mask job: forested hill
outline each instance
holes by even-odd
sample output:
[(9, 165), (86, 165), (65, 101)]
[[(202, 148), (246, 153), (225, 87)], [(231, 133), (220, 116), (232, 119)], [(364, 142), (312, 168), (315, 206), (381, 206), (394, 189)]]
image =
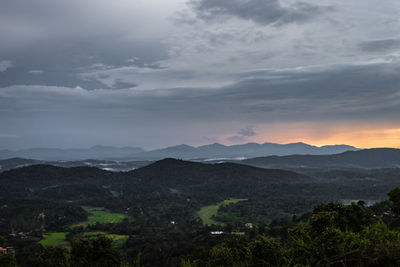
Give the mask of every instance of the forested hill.
[[(267, 169), (233, 163), (206, 164), (168, 158), (129, 172), (111, 172), (92, 167), (81, 167), (65, 168), (48, 165), (37, 165), (20, 168), (0, 173), (0, 236), (8, 236), (14, 232), (28, 236), (30, 245), (21, 245), (21, 250), (17, 251), (17, 258), (24, 259), (28, 258), (22, 251), (36, 251), (26, 247), (36, 246), (52, 233), (64, 236), (61, 241), (74, 241), (73, 236), (82, 238), (98, 232), (127, 237), (124, 249), (131, 255), (131, 262), (135, 261), (137, 255), (143, 255), (141, 261), (146, 262), (145, 266), (178, 266), (181, 256), (191, 254), (191, 258), (199, 257), (206, 259), (210, 258), (209, 250), (226, 238), (234, 240), (247, 231), (250, 237), (255, 229), (246, 228), (248, 222), (263, 225), (271, 222), (271, 233), (285, 237), (284, 228), (278, 225), (276, 219), (281, 218), (283, 222), (291, 223), (308, 217), (307, 213), (316, 205), (332, 201), (346, 203), (362, 200), (355, 210), (364, 209), (362, 203), (372, 204), (377, 201), (386, 199), (386, 193), (393, 188), (400, 186), (400, 175), (397, 169), (328, 171), (309, 176), (286, 170)], [(357, 219), (359, 214), (353, 215), (354, 204), (351, 209), (343, 208), (345, 213)], [(222, 236), (213, 236), (211, 231), (222, 230), (227, 233)], [(337, 222), (326, 217), (323, 212), (321, 222)], [(168, 259), (179, 257), (178, 263), (170, 265)], [(21, 266), (44, 266), (27, 263)], [(199, 253), (194, 253), (194, 245), (199, 248)], [(388, 210), (383, 206), (380, 210), (384, 213)], [(122, 220), (114, 221), (114, 216), (118, 216)], [(317, 218), (315, 225), (319, 225), (321, 221)], [(333, 240), (337, 240), (336, 232), (334, 232)]]
[[(390, 189), (400, 185), (397, 170), (389, 170), (385, 172), (363, 174), (338, 179), (338, 174), (341, 178), (344, 173), (333, 173), (323, 174), (327, 177), (309, 176), (290, 171), (275, 169), (266, 169), (232, 163), (208, 164), (172, 159), (165, 159), (129, 172), (111, 172), (91, 167), (64, 168), (47, 165), (38, 165), (20, 168), (0, 173), (0, 204), (10, 206), (11, 202), (20, 200), (47, 201), (64, 205), (103, 207), (115, 212), (126, 212), (135, 218), (141, 218), (164, 226), (171, 220), (180, 220), (188, 222), (196, 217), (196, 213), (201, 207), (215, 204), (231, 198), (247, 199), (228, 208), (227, 213), (242, 220), (259, 221), (268, 221), (288, 213), (298, 213), (308, 211), (316, 204), (331, 201), (340, 201), (348, 199), (383, 200)], [(44, 210), (51, 204), (43, 204), (37, 209)]]
[(296, 168), (300, 167), (323, 168), (396, 168), (400, 167), (400, 149), (384, 148), (378, 148), (374, 149), (368, 149), (356, 151), (348, 151), (343, 153), (330, 155), (302, 155), (280, 156), (273, 156), (253, 158), (241, 161), (242, 164), (267, 168)]
[(15, 184), (23, 187), (40, 188), (53, 185), (70, 184), (109, 184), (120, 177), (119, 173), (112, 173), (93, 167), (81, 167), (65, 168), (48, 165), (34, 165), (15, 169), (0, 173), (0, 182), (8, 186)]
[[(36, 203), (34, 208), (38, 211), (57, 212), (54, 207), (65, 209), (83, 206), (103, 207), (115, 212), (124, 212), (135, 218), (156, 224), (160, 227), (164, 227), (172, 220), (187, 223), (197, 218), (197, 213), (203, 206), (212, 205), (231, 198), (246, 199), (246, 204), (238, 209), (243, 211), (243, 220), (251, 219), (256, 220), (269, 220), (288, 212), (308, 211), (314, 204), (327, 200), (326, 196), (332, 187), (328, 186), (316, 187), (313, 178), (290, 171), (265, 169), (231, 163), (215, 164), (206, 164), (173, 159), (165, 159), (130, 172), (111, 172), (91, 167), (83, 167), (65, 168), (47, 165), (37, 165), (20, 168), (0, 173), (0, 205), (11, 207), (15, 206), (29, 211), (32, 207), (25, 203)], [(21, 212), (15, 208), (8, 216), (7, 220), (2, 222), (6, 232), (8, 226)], [(305, 199), (295, 205), (289, 205), (300, 198)], [(62, 230), (65, 225), (60, 224), (54, 230)], [(312, 198), (306, 196), (312, 192)], [(29, 212), (22, 212), (28, 216)], [(78, 214), (81, 210), (75, 209)]]
[[(25, 198), (41, 196), (45, 197), (50, 196), (44, 192), (49, 193), (57, 188), (58, 196), (62, 195), (63, 190), (77, 190), (81, 196), (86, 194), (85, 190), (89, 190), (89, 185), (93, 186), (90, 191), (97, 187), (100, 193), (104, 193), (102, 187), (122, 191), (125, 195), (140, 194), (149, 191), (157, 191), (168, 192), (172, 188), (192, 193), (207, 191), (211, 193), (216, 191), (228, 194), (237, 191), (242, 191), (246, 188), (261, 187), (271, 184), (304, 183), (312, 182), (312, 178), (289, 171), (264, 169), (231, 163), (217, 164), (205, 164), (172, 159), (165, 159), (142, 168), (125, 173), (110, 172), (91, 167), (83, 167), (65, 168), (48, 165), (37, 165), (20, 168), (0, 173), (0, 195), (4, 198)], [(81, 185), (87, 185), (86, 189)]]
[(206, 164), (168, 158), (127, 173), (136, 179), (142, 179), (152, 183), (159, 183), (169, 187), (177, 186), (178, 187), (199, 185), (207, 183), (216, 184), (223, 183), (227, 185), (233, 182), (238, 182), (243, 184), (254, 183), (298, 183), (311, 182), (312, 178), (290, 171), (271, 169), (266, 169), (249, 166), (233, 163)]

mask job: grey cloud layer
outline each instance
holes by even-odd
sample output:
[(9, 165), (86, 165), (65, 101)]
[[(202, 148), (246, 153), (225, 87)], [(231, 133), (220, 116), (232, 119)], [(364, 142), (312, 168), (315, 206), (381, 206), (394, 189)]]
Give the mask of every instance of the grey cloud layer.
[[(12, 60), (14, 68), (8, 68), (7, 74), (0, 70), (0, 87), (16, 84), (52, 85), (55, 86), (81, 86), (89, 89), (104, 88), (109, 87), (96, 80), (82, 80), (79, 74), (94, 64), (103, 64), (115, 67), (138, 65), (138, 66), (155, 67), (154, 62), (167, 58), (167, 47), (161, 42), (162, 28), (157, 31), (145, 30), (150, 21), (157, 21), (160, 25), (162, 20), (158, 18), (147, 18), (146, 13), (149, 8), (144, 8), (140, 2), (125, 0), (106, 1), (102, 0), (98, 1), (91, 0), (85, 1), (72, 0), (66, 1), (39, 0), (35, 1), (23, 0), (18, 1), (6, 0), (0, 3), (0, 59), (5, 58)], [(117, 82), (112, 89), (130, 86), (122, 82)], [(42, 75), (32, 75), (32, 70), (42, 70)], [(135, 62), (128, 61), (133, 58), (137, 58)]]
[(279, 0), (192, 0), (191, 3), (197, 11), (199, 16), (204, 19), (217, 19), (220, 17), (225, 15), (232, 16), (247, 20), (251, 20), (257, 23), (266, 25), (271, 24), (279, 25), (296, 22), (299, 23), (309, 20), (321, 14), (326, 9), (315, 5), (304, 2), (297, 2), (284, 7)]
[(8, 60), (4, 60), (0, 61), (0, 72), (4, 72), (6, 71), (13, 66), (12, 62)]
[(400, 39), (386, 39), (382, 40), (376, 40), (364, 42), (360, 43), (360, 48), (365, 51), (370, 52), (383, 52), (388, 51), (399, 50), (400, 48)]
[[(238, 142), (256, 134), (252, 128), (239, 128), (245, 125), (262, 123), (308, 121), (337, 121), (380, 122), (383, 116), (386, 122), (399, 123), (400, 103), (400, 79), (398, 75), (399, 67), (386, 64), (379, 64), (354, 68), (350, 66), (338, 66), (334, 69), (312, 72), (288, 72), (278, 74), (285, 79), (248, 79), (234, 85), (212, 90), (198, 89), (169, 89), (150, 91), (120, 90), (116, 92), (105, 90), (88, 91), (80, 88), (40, 87), (19, 86), (0, 89), (0, 104), (1, 108), (0, 119), (3, 123), (2, 130), (6, 133), (22, 132), (27, 127), (31, 127), (34, 133), (40, 136), (55, 135), (55, 136), (76, 135), (86, 142), (97, 140), (106, 140), (111, 134), (118, 144), (132, 142), (130, 133), (135, 135), (135, 141), (140, 144), (146, 144), (155, 140), (157, 135), (149, 138), (149, 131), (154, 134), (161, 132), (177, 143), (183, 135), (189, 141), (200, 140), (211, 129), (220, 134), (238, 131), (239, 135), (232, 136), (229, 141)], [(91, 140), (92, 131), (96, 132), (96, 138)], [(51, 130), (41, 126), (52, 124)], [(4, 145), (7, 140), (3, 138), (0, 142)], [(162, 139), (159, 144), (166, 145)], [(271, 72), (268, 77), (275, 75)]]

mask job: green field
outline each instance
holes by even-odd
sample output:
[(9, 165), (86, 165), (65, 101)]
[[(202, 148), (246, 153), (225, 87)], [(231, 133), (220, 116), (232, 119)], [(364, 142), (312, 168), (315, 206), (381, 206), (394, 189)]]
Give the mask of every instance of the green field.
[(95, 207), (83, 206), (82, 208), (86, 211), (88, 212), (88, 221), (79, 223), (77, 224), (73, 224), (72, 227), (81, 226), (85, 227), (89, 225), (93, 225), (97, 223), (118, 223), (122, 221), (128, 217), (127, 215), (119, 213), (112, 213), (101, 207)]
[(129, 237), (128, 235), (124, 235), (110, 234), (106, 232), (96, 231), (98, 232), (88, 232), (82, 233), (82, 237), (92, 238), (93, 237), (105, 236), (105, 237), (113, 239), (113, 245), (117, 247), (121, 247), (125, 244)]
[[(39, 243), (44, 246), (57, 246), (68, 247), (69, 243), (66, 239), (66, 234), (67, 236), (68, 232), (55, 232), (53, 233), (47, 233), (43, 235), (43, 238)], [(128, 235), (124, 235), (110, 234), (106, 232), (102, 232), (98, 231), (99, 232), (86, 232), (81, 234), (80, 236), (83, 237), (90, 238), (95, 237), (104, 236), (113, 240), (113, 245), (117, 247), (121, 247), (125, 244), (129, 237)]]
[(67, 242), (66, 239), (66, 234), (67, 236), (68, 232), (55, 232), (53, 233), (47, 233), (43, 235), (43, 238), (39, 243), (44, 246), (69, 246), (68, 240)]
[[(101, 207), (95, 207), (83, 206), (82, 208), (89, 214), (87, 221), (71, 225), (70, 228), (71, 230), (73, 227), (82, 226), (84, 227), (98, 223), (118, 223), (122, 221), (128, 217), (127, 215), (119, 213), (112, 213)], [(69, 242), (65, 240), (66, 236), (69, 232), (56, 232), (52, 233), (47, 233), (43, 235), (43, 238), (40, 242), (41, 245), (46, 246), (69, 246)], [(86, 237), (104, 235), (113, 239), (114, 240), (113, 244), (116, 246), (121, 246), (128, 240), (128, 236), (122, 235), (109, 234), (105, 232), (89, 232), (82, 235)]]
[(212, 216), (217, 214), (219, 207), (228, 205), (229, 204), (235, 204), (239, 202), (240, 201), (245, 201), (249, 199), (246, 199), (230, 198), (214, 205), (205, 206), (200, 209), (197, 213), (204, 225), (221, 224), (223, 223), (219, 222), (218, 222), (212, 219)]

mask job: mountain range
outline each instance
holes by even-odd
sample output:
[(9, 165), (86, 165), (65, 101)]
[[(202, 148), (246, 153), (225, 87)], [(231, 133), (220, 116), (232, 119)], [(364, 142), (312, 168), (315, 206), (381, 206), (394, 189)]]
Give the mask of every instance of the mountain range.
[[(310, 168), (329, 169), (366, 169), (389, 168), (400, 168), (400, 149), (384, 148), (376, 148), (374, 149), (368, 149), (353, 151), (348, 151), (336, 154), (326, 155), (298, 155), (258, 157), (246, 159), (233, 159), (229, 158), (207, 159), (199, 159), (194, 161), (206, 163), (212, 163), (233, 162), (263, 168), (286, 169), (297, 169), (297, 170)], [(96, 167), (100, 169), (111, 171), (128, 171), (148, 165), (155, 161), (149, 160), (90, 160), (60, 161), (35, 160), (19, 158), (12, 158), (10, 159), (0, 160), (0, 172), (32, 165), (45, 164), (62, 167), (76, 167), (81, 166)]]
[(121, 148), (105, 146), (96, 146), (86, 149), (68, 149), (42, 148), (28, 149), (15, 151), (5, 150), (0, 150), (0, 159), (17, 158), (23, 158), (41, 160), (74, 160), (97, 159), (116, 159), (153, 160), (157, 160), (169, 157), (184, 159), (204, 159), (227, 158), (231, 159), (236, 158), (246, 158), (275, 155), (280, 156), (298, 154), (308, 154), (317, 155), (334, 154), (357, 149), (356, 147), (345, 145), (314, 146), (303, 143), (296, 143), (284, 144), (266, 143), (262, 144), (250, 143), (238, 145), (227, 146), (217, 143), (207, 145), (196, 147), (183, 144), (155, 150), (147, 151), (137, 147), (125, 147)]
[(210, 160), (219, 158), (226, 159), (238, 159), (274, 155), (281, 156), (285, 155), (302, 154), (307, 154), (320, 155), (341, 153), (342, 152), (352, 150), (358, 150), (355, 147), (346, 145), (334, 145), (318, 147), (303, 143), (278, 144), (274, 143), (266, 143), (262, 144), (254, 143), (250, 143), (239, 145), (226, 146), (218, 143), (196, 147), (185, 145), (174, 146), (156, 150), (144, 152), (135, 155), (136, 157), (155, 160), (170, 157), (184, 159), (206, 159)]

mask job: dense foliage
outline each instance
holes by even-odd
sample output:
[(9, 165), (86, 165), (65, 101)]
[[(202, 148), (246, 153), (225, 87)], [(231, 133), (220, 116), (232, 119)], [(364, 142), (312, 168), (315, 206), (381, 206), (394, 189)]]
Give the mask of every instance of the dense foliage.
[[(0, 246), (12, 246), (15, 250), (15, 254), (0, 255), (0, 266), (23, 266), (233, 266), (398, 266), (400, 254), (400, 188), (390, 191), (388, 200), (384, 201), (386, 192), (400, 185), (398, 169), (363, 170), (351, 169), (332, 170), (304, 169), (301, 174), (290, 171), (262, 169), (230, 163), (220, 164), (205, 164), (169, 159), (126, 173), (112, 173), (94, 168), (82, 167), (68, 169), (44, 165), (25, 167), (0, 174), (0, 236), (8, 237)], [(212, 218), (214, 225), (204, 225), (197, 214), (202, 207), (224, 202), (228, 205), (221, 205)], [(50, 232), (63, 232), (63, 247), (44, 246), (43, 237)], [(91, 223), (86, 222), (96, 217), (91, 212), (96, 210), (102, 217)], [(349, 205), (339, 204), (343, 200), (361, 200)], [(228, 198), (236, 198), (242, 201), (229, 203)], [(119, 243), (112, 237), (118, 237), (124, 241)], [(120, 219), (113, 221), (108, 218), (114, 216)]]
[[(32, 251), (30, 261), (20, 262), (21, 266), (181, 266), (370, 266), (400, 266), (400, 245), (399, 210), (400, 189), (394, 189), (389, 193), (390, 199), (370, 207), (365, 206), (363, 202), (347, 205), (332, 203), (316, 206), (313, 212), (300, 217), (283, 218), (270, 224), (257, 224), (251, 229), (240, 229), (243, 233), (232, 224), (218, 227), (224, 234), (212, 236), (210, 232), (217, 229), (216, 226), (208, 227), (186, 225), (181, 228), (171, 228), (167, 230), (155, 229), (147, 232), (143, 229), (138, 230), (137, 235), (132, 235), (121, 251), (112, 246), (112, 240), (104, 237), (80, 239), (72, 238), (70, 250), (59, 247), (42, 247)], [(3, 266), (15, 266), (12, 257), (0, 257)], [(17, 260), (21, 255), (22, 247), (17, 247)]]

